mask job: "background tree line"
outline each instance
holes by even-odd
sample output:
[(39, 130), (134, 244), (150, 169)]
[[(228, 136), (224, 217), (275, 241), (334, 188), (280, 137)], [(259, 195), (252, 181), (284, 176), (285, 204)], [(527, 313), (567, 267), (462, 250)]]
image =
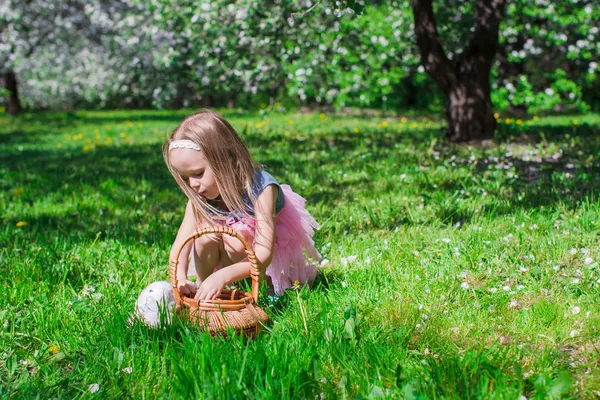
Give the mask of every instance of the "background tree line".
[[(304, 0), (236, 1), (104, 0), (23, 1), (5, 0), (0, 13), (0, 63), (3, 88), (0, 100), (9, 112), (18, 113), (22, 107), (34, 109), (174, 107), (203, 105), (255, 107), (276, 102), (297, 105), (394, 109), (409, 107), (442, 110), (446, 104), (443, 88), (428, 76), (420, 57), (413, 12), (421, 1), (367, 2), (316, 2)], [(598, 105), (600, 98), (597, 89), (600, 8), (592, 6), (592, 0), (514, 0), (502, 5), (499, 23), (497, 53), (490, 67), (491, 100), (495, 110), (533, 113), (572, 109), (583, 111)], [(449, 0), (445, 2), (433, 1), (432, 8), (441, 45), (450, 64), (461, 58), (477, 25), (488, 26), (478, 13), (478, 5), (494, 2)]]

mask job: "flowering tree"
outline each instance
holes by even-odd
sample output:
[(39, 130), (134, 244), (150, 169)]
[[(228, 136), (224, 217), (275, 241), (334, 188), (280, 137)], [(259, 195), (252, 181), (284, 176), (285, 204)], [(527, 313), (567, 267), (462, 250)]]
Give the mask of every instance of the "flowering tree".
[[(437, 1), (413, 0), (376, 1), (276, 0), (260, 2), (249, 0), (180, 0), (106, 0), (49, 2), (5, 0), (0, 7), (0, 79), (6, 89), (0, 91), (0, 102), (6, 102), (9, 113), (17, 113), (21, 102), (30, 109), (88, 107), (177, 107), (200, 104), (216, 106), (242, 104), (247, 107), (283, 100), (297, 104), (396, 109), (408, 107), (440, 109), (446, 104), (452, 140), (492, 136), (494, 122), (491, 104), (498, 111), (542, 112), (575, 107), (581, 111), (588, 109), (586, 103), (600, 98), (594, 87), (598, 69), (596, 58), (600, 51), (598, 24), (600, 8), (592, 8), (592, 0), (517, 0), (507, 3), (504, 20), (485, 10), (487, 2), (473, 3), (459, 0)], [(498, 57), (487, 59), (493, 47), (487, 44), (496, 42)]]
[[(0, 8), (0, 70), (5, 89), (8, 93), (7, 112), (14, 115), (22, 111), (18, 75), (29, 77), (26, 92), (34, 95), (26, 96), (34, 108), (48, 106), (36, 96), (41, 88), (52, 92), (53, 97), (63, 100), (61, 94), (74, 91), (82, 92), (90, 87), (89, 77), (94, 75), (94, 71), (107, 70), (102, 66), (115, 64), (114, 53), (122, 55), (117, 64), (130, 55), (123, 51), (125, 41), (122, 36), (127, 33), (122, 28), (132, 21), (139, 20), (142, 9), (134, 7), (126, 1), (110, 1), (100, 0), (92, 1), (74, 0), (49, 2), (38, 0), (23, 1), (5, 0)], [(109, 68), (107, 75), (115, 73), (115, 68)]]

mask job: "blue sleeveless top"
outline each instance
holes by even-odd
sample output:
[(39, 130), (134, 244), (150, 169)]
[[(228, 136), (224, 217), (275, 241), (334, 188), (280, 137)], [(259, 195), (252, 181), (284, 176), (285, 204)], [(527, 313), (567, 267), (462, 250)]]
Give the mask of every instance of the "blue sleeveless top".
[[(285, 199), (283, 191), (280, 185), (277, 181), (272, 175), (267, 172), (263, 170), (257, 169), (254, 175), (252, 185), (252, 189), (256, 198), (262, 193), (267, 186), (272, 185), (276, 185), (278, 192), (278, 196), (275, 205), (275, 211), (277, 215), (283, 208), (285, 204)], [(235, 218), (241, 218), (244, 216), (239, 212), (230, 212), (230, 215)], [(249, 209), (248, 212), (251, 216), (254, 216), (254, 209)], [(247, 201), (248, 200), (246, 195), (245, 197)], [(209, 203), (213, 203), (210, 200)]]
[(284, 194), (280, 185), (277, 181), (272, 175), (267, 172), (263, 170), (256, 170), (253, 180), (253, 190), (257, 198), (268, 185), (274, 185), (277, 187), (278, 195), (275, 206), (276, 215), (282, 210), (285, 204), (285, 199)]

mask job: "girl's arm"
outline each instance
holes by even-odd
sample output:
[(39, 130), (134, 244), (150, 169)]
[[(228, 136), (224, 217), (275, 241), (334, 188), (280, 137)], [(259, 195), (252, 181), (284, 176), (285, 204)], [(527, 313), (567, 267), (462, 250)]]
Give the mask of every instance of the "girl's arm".
[[(255, 209), (255, 216), (257, 220), (256, 232), (254, 239), (254, 247), (261, 273), (263, 273), (271, 262), (273, 255), (275, 236), (275, 206), (278, 194), (277, 187), (273, 185), (268, 185), (258, 197)], [(224, 286), (233, 282), (250, 277), (250, 263), (246, 260), (221, 269), (208, 276), (199, 289), (195, 297), (197, 299), (216, 299)]]
[[(188, 200), (183, 220), (176, 237), (170, 252), (170, 259), (174, 258), (181, 244), (195, 230), (197, 225), (192, 206), (191, 201)], [(189, 256), (193, 242), (191, 241), (185, 245), (180, 254), (177, 273), (178, 286), (182, 287), (186, 283), (189, 259)], [(182, 288), (184, 292), (185, 292), (187, 288)], [(184, 294), (190, 294), (188, 293), (181, 293)]]

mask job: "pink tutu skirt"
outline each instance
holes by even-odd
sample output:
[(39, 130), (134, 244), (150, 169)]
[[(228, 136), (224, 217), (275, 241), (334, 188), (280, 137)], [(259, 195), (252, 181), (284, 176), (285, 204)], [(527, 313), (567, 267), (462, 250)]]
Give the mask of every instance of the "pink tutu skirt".
[[(285, 205), (276, 217), (276, 234), (272, 260), (266, 271), (266, 275), (270, 280), (276, 295), (282, 295), (286, 289), (290, 288), (297, 284), (311, 284), (315, 278), (317, 271), (317, 263), (322, 257), (315, 247), (313, 239), (314, 231), (320, 228), (318, 224), (305, 208), (306, 200), (294, 192), (289, 185), (281, 184), (285, 199)], [(244, 218), (236, 220), (232, 217), (225, 223), (244, 237), (249, 243), (253, 241), (256, 229), (256, 218)], [(189, 268), (194, 268), (193, 256)], [(218, 265), (216, 270), (222, 267)]]

